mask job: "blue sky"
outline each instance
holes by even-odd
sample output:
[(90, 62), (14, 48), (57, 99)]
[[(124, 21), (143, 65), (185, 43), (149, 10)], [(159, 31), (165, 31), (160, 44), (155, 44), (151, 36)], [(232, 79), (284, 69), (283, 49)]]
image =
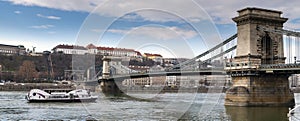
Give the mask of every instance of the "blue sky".
[(21, 44), (30, 49), (34, 46), (39, 51), (50, 50), (58, 44), (73, 44), (85, 46), (90, 42), (98, 46), (105, 46), (127, 48), (131, 48), (143, 52), (160, 53), (165, 57), (192, 57), (236, 33), (235, 23), (230, 19), (238, 15), (236, 11), (246, 7), (260, 7), (279, 10), (283, 11), (283, 16), (289, 18), (289, 20), (284, 27), (288, 29), (297, 30), (300, 28), (300, 12), (300, 8), (293, 7), (300, 3), (296, 1), (285, 2), (284, 0), (275, 0), (271, 3), (262, 4), (259, 0), (248, 1), (244, 0), (218, 1), (214, 0), (209, 1), (203, 0), (163, 0), (143, 0), (120, 0), (73, 0), (75, 1), (67, 0), (63, 1), (59, 0), (2, 0), (0, 3), (0, 27), (0, 43), (15, 45)]

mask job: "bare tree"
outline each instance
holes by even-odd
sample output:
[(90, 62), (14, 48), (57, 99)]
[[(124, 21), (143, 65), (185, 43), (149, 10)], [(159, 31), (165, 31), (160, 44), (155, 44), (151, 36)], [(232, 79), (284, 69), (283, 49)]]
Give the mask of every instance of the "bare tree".
[(23, 79), (26, 82), (31, 82), (35, 79), (33, 78), (37, 78), (38, 76), (38, 72), (36, 70), (34, 62), (32, 61), (25, 60), (24, 62), (23, 60), (23, 64), (20, 67), (18, 71), (17, 75), (19, 79)]

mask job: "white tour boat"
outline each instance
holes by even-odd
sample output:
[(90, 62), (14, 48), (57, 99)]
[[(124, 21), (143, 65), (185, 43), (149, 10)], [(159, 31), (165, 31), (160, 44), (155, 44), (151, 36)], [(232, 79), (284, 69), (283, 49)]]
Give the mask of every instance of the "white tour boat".
[(45, 90), (37, 89), (32, 89), (26, 96), (26, 100), (27, 98), (28, 102), (93, 102), (99, 97), (95, 96), (91, 96), (90, 92), (88, 90), (82, 89), (73, 90), (67, 89), (43, 89)]

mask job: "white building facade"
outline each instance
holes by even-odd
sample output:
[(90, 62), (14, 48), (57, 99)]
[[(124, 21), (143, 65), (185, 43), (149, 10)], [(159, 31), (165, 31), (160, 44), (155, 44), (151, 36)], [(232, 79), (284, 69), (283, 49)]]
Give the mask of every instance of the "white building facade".
[(83, 55), (88, 53), (88, 49), (85, 48), (81, 46), (71, 45), (59, 45), (55, 47), (51, 50), (55, 53), (59, 53), (70, 54)]

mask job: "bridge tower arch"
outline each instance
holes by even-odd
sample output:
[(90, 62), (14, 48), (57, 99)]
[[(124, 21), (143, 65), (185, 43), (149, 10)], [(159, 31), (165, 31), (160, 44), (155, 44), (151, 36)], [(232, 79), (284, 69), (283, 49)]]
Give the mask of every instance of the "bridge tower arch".
[(283, 38), (282, 34), (267, 32), (268, 31), (263, 31), (258, 27), (262, 27), (270, 29), (282, 29), (284, 23), (289, 19), (281, 17), (282, 12), (280, 11), (270, 10), (258, 8), (246, 8), (238, 11), (238, 16), (232, 19), (237, 25), (237, 31), (238, 35), (236, 55), (232, 64), (230, 64), (236, 68), (225, 68), (226, 71), (231, 74), (232, 78), (233, 86), (227, 90), (225, 100), (225, 105), (238, 106), (267, 106), (274, 105), (278, 106), (289, 105), (294, 105), (294, 96), (289, 87), (288, 74), (277, 74), (265, 72), (261, 72), (259, 69), (261, 65), (266, 64), (284, 64), (285, 60), (283, 46)]
[(275, 64), (284, 63), (285, 61), (283, 47), (283, 39), (282, 34), (274, 33), (270, 33), (257, 29), (260, 27), (265, 27), (271, 29), (282, 29), (284, 23), (289, 19), (281, 17), (282, 12), (280, 11), (270, 10), (258, 8), (246, 8), (238, 11), (239, 14), (240, 15), (232, 19), (237, 23), (238, 38), (237, 45), (237, 53), (235, 59), (236, 62), (243, 62), (248, 61), (248, 55), (250, 54), (252, 64)]

